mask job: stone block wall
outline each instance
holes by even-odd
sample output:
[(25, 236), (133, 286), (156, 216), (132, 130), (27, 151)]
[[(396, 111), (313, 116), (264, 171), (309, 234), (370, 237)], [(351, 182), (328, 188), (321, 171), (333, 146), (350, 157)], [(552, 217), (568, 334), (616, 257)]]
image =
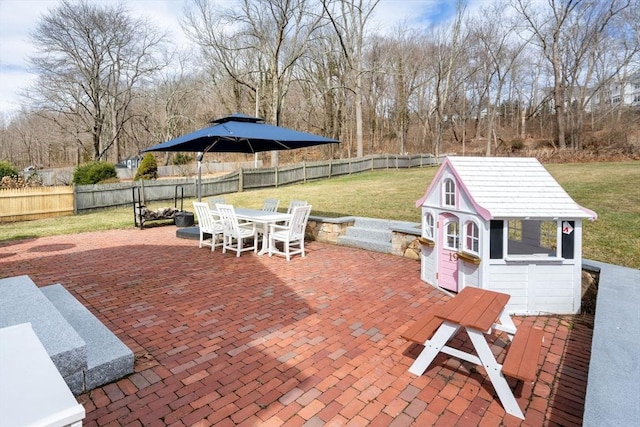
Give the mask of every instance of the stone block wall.
[(307, 236), (312, 239), (318, 241), (336, 244), (338, 237), (345, 234), (347, 227), (353, 225), (355, 218), (351, 217), (343, 218), (327, 218), (315, 217), (311, 216), (308, 221), (306, 232)]
[(421, 245), (418, 239), (419, 236), (406, 232), (394, 230), (392, 234), (392, 253), (395, 255), (401, 256), (420, 261), (421, 249)]
[[(306, 234), (308, 238), (313, 240), (330, 243), (337, 244), (338, 237), (344, 235), (348, 227), (353, 225), (355, 221), (355, 217), (332, 218), (317, 217), (311, 216), (307, 224)], [(419, 234), (419, 230), (392, 230), (392, 254), (405, 257), (420, 261), (421, 245), (418, 240)]]

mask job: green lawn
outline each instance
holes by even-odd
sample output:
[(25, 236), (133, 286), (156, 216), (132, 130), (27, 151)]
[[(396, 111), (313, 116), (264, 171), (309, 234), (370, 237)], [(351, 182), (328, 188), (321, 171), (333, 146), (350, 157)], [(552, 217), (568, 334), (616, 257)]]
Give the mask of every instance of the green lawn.
[[(584, 223), (583, 253), (586, 258), (640, 269), (640, 162), (563, 164), (546, 165), (547, 169), (579, 204), (598, 213), (598, 221)], [(251, 207), (260, 207), (265, 197), (279, 198), (284, 209), (291, 199), (307, 200), (313, 206), (312, 215), (337, 217), (350, 215), (420, 222), (420, 209), (415, 207), (415, 202), (423, 195), (436, 172), (437, 168), (401, 170), (375, 171), (302, 184), (225, 195), (227, 202), (240, 206)], [(0, 225), (0, 240), (26, 238), (118, 228), (133, 228), (133, 212), (129, 207), (58, 218)], [(190, 210), (191, 199), (184, 204)], [(163, 204), (156, 204), (150, 208), (159, 207)]]

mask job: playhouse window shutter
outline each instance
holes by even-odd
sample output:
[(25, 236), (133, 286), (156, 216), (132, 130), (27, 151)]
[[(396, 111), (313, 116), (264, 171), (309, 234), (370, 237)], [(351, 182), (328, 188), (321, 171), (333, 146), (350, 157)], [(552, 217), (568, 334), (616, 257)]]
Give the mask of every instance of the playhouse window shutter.
[(490, 259), (503, 259), (503, 220), (490, 220)]
[(575, 221), (563, 221), (563, 223), (569, 223), (571, 231), (567, 233), (563, 231), (562, 236), (561, 245), (562, 257), (566, 259), (574, 259), (574, 249)]

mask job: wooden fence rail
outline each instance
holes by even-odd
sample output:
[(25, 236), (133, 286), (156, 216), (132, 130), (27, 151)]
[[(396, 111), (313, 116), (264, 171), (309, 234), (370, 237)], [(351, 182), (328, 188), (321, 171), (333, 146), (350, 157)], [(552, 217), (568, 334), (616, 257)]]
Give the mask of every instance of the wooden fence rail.
[(68, 186), (57, 186), (53, 187), (42, 187), (0, 190), (0, 222), (12, 222), (38, 219), (57, 216), (70, 215), (74, 213), (74, 195), (73, 188)]
[[(47, 216), (64, 215), (132, 204), (132, 186), (142, 186), (143, 202), (148, 202), (173, 200), (178, 189), (178, 196), (182, 195), (186, 198), (197, 198), (196, 178), (192, 177), (90, 185), (67, 187), (47, 187), (26, 190), (39, 190), (28, 196), (23, 195), (22, 190), (5, 190), (0, 192), (0, 222), (43, 218)], [(373, 170), (435, 166), (441, 163), (441, 159), (430, 155), (392, 156), (377, 155), (354, 159), (334, 160), (311, 162), (272, 168), (242, 168), (223, 176), (202, 179), (201, 188), (203, 197), (239, 192), (247, 190), (281, 186)], [(44, 199), (39, 202), (31, 199)]]

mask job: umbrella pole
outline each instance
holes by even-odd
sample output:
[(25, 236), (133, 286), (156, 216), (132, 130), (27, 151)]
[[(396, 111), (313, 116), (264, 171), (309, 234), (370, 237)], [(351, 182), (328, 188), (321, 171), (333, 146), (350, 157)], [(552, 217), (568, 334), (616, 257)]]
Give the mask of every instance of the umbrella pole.
[(197, 196), (198, 202), (201, 202), (202, 195), (201, 186), (201, 164), (203, 156), (204, 153), (200, 152), (199, 152), (197, 156), (197, 185), (196, 183)]

